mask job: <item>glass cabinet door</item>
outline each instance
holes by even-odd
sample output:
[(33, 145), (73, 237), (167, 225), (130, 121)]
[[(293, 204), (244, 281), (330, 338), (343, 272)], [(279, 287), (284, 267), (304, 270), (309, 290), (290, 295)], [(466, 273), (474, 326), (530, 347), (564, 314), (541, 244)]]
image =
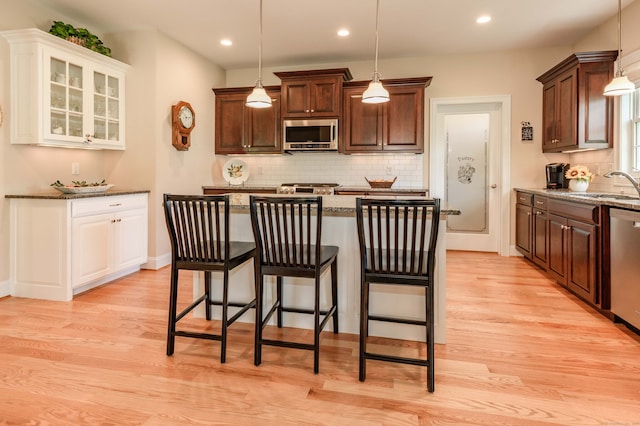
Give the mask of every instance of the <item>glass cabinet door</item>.
[(94, 138), (114, 142), (118, 142), (120, 138), (120, 80), (113, 76), (98, 72), (94, 72), (94, 116)]
[(54, 137), (75, 137), (82, 138), (83, 134), (84, 113), (85, 107), (83, 87), (84, 87), (83, 69), (81, 65), (52, 56), (49, 65), (50, 76), (49, 81), (49, 97), (48, 132)]

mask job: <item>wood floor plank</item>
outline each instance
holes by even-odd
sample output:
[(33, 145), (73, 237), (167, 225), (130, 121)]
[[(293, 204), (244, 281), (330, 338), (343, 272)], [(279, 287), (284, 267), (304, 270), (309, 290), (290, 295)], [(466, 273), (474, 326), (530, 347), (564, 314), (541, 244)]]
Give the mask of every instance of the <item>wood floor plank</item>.
[[(293, 425), (640, 425), (640, 337), (621, 325), (613, 323), (548, 278), (540, 270), (521, 258), (507, 258), (485, 253), (449, 252), (447, 260), (447, 344), (436, 346), (436, 392), (427, 393), (424, 367), (368, 361), (366, 382), (358, 382), (358, 335), (323, 333), (319, 375), (312, 374), (312, 352), (292, 349), (264, 347), (262, 366), (253, 366), (253, 325), (236, 322), (230, 331), (226, 364), (219, 363), (219, 342), (177, 338), (175, 355), (166, 357), (166, 338), (169, 268), (153, 271), (144, 270), (77, 296), (69, 303), (7, 297), (0, 299), (0, 424), (99, 425), (182, 425), (186, 424)], [(424, 353), (424, 345), (414, 342), (377, 338), (371, 344), (384, 352), (414, 356)], [(307, 341), (311, 337), (308, 330), (267, 328), (266, 333)], [(219, 330), (219, 322), (187, 317), (184, 321), (197, 330)], [(180, 273), (181, 305), (187, 305), (191, 291), (191, 273)]]

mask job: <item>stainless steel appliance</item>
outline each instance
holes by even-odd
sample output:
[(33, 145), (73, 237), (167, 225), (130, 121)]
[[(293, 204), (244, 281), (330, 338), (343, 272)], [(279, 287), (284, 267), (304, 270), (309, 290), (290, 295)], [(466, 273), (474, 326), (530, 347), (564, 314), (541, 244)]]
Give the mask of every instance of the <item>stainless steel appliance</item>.
[(292, 120), (283, 120), (283, 135), (284, 149), (286, 152), (305, 151), (337, 151), (338, 147), (338, 119), (318, 119), (310, 120), (298, 119)]
[(568, 188), (569, 179), (565, 178), (565, 173), (571, 166), (567, 163), (551, 163), (546, 165), (546, 175), (547, 189), (559, 189)]
[(304, 194), (327, 195), (334, 195), (334, 188), (340, 186), (336, 183), (284, 183), (278, 188), (277, 192), (280, 194)]
[(636, 258), (640, 250), (640, 212), (611, 208), (610, 212), (611, 266), (611, 312), (640, 331), (640, 278), (640, 264)]

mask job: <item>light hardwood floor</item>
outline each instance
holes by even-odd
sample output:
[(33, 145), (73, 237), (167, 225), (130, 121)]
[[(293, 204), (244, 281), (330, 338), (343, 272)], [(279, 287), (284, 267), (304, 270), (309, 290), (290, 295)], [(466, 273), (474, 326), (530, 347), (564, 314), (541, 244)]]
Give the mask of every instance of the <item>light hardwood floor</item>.
[[(425, 368), (369, 361), (366, 382), (358, 382), (357, 335), (323, 333), (319, 375), (312, 374), (312, 352), (280, 348), (264, 348), (262, 366), (253, 366), (252, 325), (236, 323), (231, 330), (226, 365), (219, 364), (219, 342), (178, 338), (174, 357), (165, 356), (169, 267), (158, 271), (143, 271), (74, 298), (69, 304), (7, 297), (0, 300), (0, 424), (104, 425), (226, 424), (337, 425), (640, 425), (640, 338), (619, 324), (612, 323), (551, 281), (522, 258), (504, 258), (493, 254), (449, 252), (447, 270), (447, 344), (436, 347), (436, 392), (430, 395), (425, 388)], [(397, 352), (416, 353), (416, 345), (411, 342), (391, 341)], [(190, 275), (180, 275), (187, 296), (191, 290)], [(310, 334), (301, 330), (284, 330), (305, 340)]]

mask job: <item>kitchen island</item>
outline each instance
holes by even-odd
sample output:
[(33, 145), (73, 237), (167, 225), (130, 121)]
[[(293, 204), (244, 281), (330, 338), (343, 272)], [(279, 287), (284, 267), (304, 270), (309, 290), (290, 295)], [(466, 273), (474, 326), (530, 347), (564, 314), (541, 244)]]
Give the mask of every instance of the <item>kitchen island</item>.
[[(338, 258), (338, 305), (340, 320), (340, 332), (359, 334), (360, 292), (360, 259), (355, 212), (356, 196), (342, 195), (323, 196), (323, 218), (322, 229), (323, 243), (340, 247)], [(382, 315), (399, 313), (409, 319), (424, 319), (424, 290), (402, 286), (372, 286), (370, 301), (371, 312)], [(445, 343), (446, 247), (446, 216), (461, 213), (442, 205), (435, 266), (435, 343)], [(249, 212), (249, 193), (233, 193), (230, 198), (234, 214), (231, 218), (232, 238), (239, 241), (254, 241)], [(371, 322), (369, 335), (420, 341), (425, 341), (424, 328), (411, 325)], [(230, 300), (248, 300), (254, 293), (253, 263), (249, 262), (230, 274)], [(292, 304), (310, 307), (313, 300), (313, 280), (285, 278), (286, 282), (293, 284), (285, 290), (285, 297)], [(313, 324), (311, 315), (291, 314), (284, 315), (284, 326), (313, 329)], [(203, 273), (195, 273), (194, 278), (194, 295), (200, 295), (203, 284)], [(329, 274), (322, 276), (322, 301), (327, 304), (330, 296), (324, 291), (328, 286)], [(213, 274), (214, 292), (220, 293), (221, 274)], [(239, 321), (253, 322), (253, 310)], [(272, 302), (272, 294), (267, 291), (265, 304)], [(267, 282), (275, 282), (275, 277), (268, 277)], [(219, 318), (219, 311), (214, 311), (214, 318)], [(392, 196), (388, 198), (408, 198)], [(197, 315), (203, 315), (202, 309)]]

